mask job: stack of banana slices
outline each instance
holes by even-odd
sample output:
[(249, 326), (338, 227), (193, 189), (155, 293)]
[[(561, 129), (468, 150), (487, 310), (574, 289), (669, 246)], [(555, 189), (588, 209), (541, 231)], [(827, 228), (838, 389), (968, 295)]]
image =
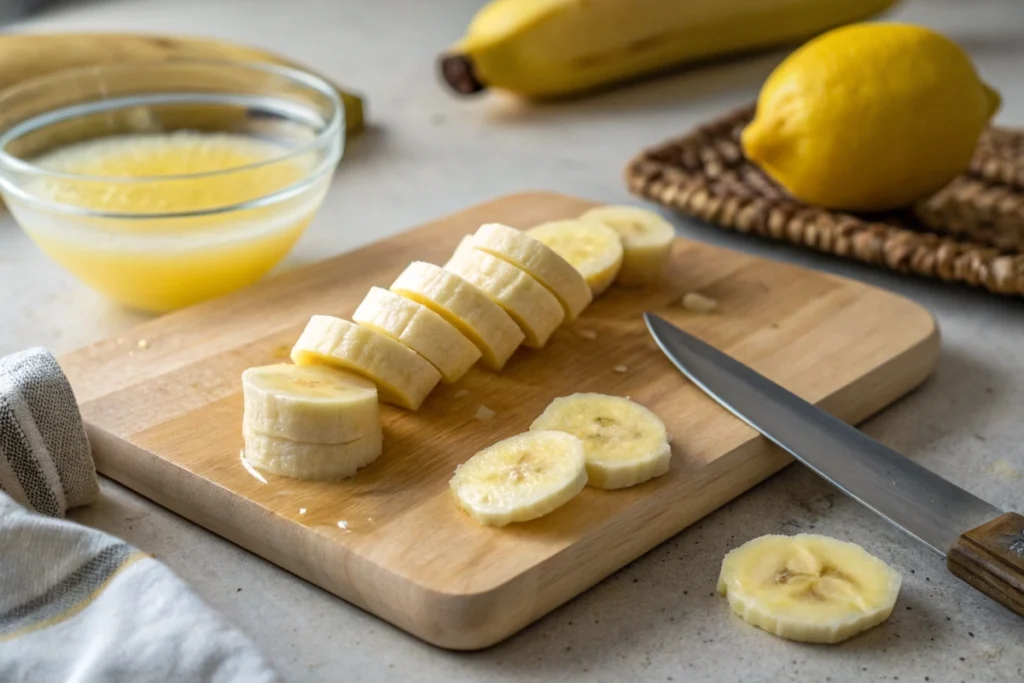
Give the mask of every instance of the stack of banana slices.
[(351, 476), (378, 457), (383, 449), (377, 390), (373, 383), (359, 376), (318, 366), (296, 366), (285, 363), (246, 369), (242, 375), (244, 406), (243, 421), (244, 457), (254, 466), (280, 476), (311, 479), (333, 479)]
[[(349, 476), (379, 455), (382, 444), (366, 442), (366, 462), (348, 452), (346, 440), (324, 441), (323, 430), (336, 439), (380, 433), (379, 415), (372, 430), (362, 422), (369, 418), (345, 401), (336, 401), (332, 409), (321, 405), (315, 410), (332, 413), (336, 425), (351, 425), (350, 431), (322, 429), (310, 416), (309, 397), (301, 396), (296, 384), (285, 381), (291, 372), (301, 384), (312, 367), (336, 379), (334, 384), (368, 380), (377, 389), (375, 398), (409, 410), (417, 410), (439, 382), (456, 383), (477, 361), (499, 372), (520, 345), (542, 348), (561, 324), (574, 321), (595, 297), (615, 281), (625, 286), (651, 285), (660, 278), (675, 234), (670, 224), (655, 213), (632, 207), (606, 206), (589, 211), (576, 219), (545, 223), (525, 232), (497, 223), (482, 225), (475, 233), (464, 238), (444, 267), (420, 261), (412, 262), (387, 289), (372, 287), (349, 320), (324, 315), (313, 315), (290, 353), (293, 364), (249, 369), (249, 382), (263, 371), (283, 380), (278, 386), (265, 383), (261, 393), (245, 390), (246, 415), (261, 411), (249, 403), (279, 398), (277, 423), (293, 425), (289, 429), (273, 431), (255, 421), (245, 423), (246, 459), (257, 467), (299, 478), (336, 478)], [(336, 466), (326, 466), (334, 451)]]

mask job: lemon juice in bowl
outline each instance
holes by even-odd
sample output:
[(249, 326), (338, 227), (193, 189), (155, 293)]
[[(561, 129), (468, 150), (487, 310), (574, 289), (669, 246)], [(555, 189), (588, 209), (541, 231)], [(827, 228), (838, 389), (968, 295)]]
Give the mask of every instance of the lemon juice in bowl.
[[(256, 207), (223, 213), (161, 217), (166, 213), (193, 214), (246, 203), (299, 183), (309, 173), (308, 160), (297, 159), (284, 163), (267, 163), (282, 153), (276, 145), (237, 134), (183, 132), (115, 136), (78, 143), (50, 152), (34, 161), (39, 168), (75, 176), (56, 180), (43, 178), (33, 188), (34, 194), (63, 205), (93, 211), (126, 213), (137, 218), (85, 218), (72, 222), (11, 204), (23, 228), (48, 255), (94, 288), (127, 305), (153, 311), (170, 310), (235, 290), (256, 280), (273, 267), (290, 250), (318, 208), (323, 192), (315, 192), (282, 211), (280, 207)], [(109, 182), (109, 178), (146, 178), (139, 184)]]
[[(108, 95), (31, 116), (0, 135), (0, 183), (6, 204), (21, 227), (44, 252), (91, 287), (130, 307), (157, 312), (175, 309), (235, 290), (259, 279), (290, 251), (322, 203), (342, 148), (341, 108), (329, 85), (323, 84), (321, 102), (296, 102), (296, 83), (281, 82), (298, 75), (300, 87), (308, 75), (272, 67), (206, 63), (172, 79), (182, 90), (171, 92), (132, 92), (121, 98)], [(281, 92), (212, 92), (195, 84), (212, 69), (218, 86), (265, 90), (274, 85)], [(228, 70), (253, 69), (258, 78), (229, 79)], [(128, 79), (136, 91), (147, 79)], [(148, 65), (148, 69), (175, 69), (174, 65)]]

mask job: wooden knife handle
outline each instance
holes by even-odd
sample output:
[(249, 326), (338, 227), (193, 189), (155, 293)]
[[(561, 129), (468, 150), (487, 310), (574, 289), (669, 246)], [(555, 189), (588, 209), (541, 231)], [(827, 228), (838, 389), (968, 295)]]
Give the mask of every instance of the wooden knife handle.
[(1024, 617), (1024, 516), (1014, 513), (1007, 513), (963, 534), (947, 554), (947, 568), (955, 575), (1018, 614)]

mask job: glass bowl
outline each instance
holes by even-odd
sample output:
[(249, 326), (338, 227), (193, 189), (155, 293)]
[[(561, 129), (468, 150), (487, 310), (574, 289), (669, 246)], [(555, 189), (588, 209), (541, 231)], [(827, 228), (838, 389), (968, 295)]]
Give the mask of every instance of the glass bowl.
[(177, 60), (75, 68), (27, 81), (0, 93), (0, 194), (17, 223), (46, 254), (91, 287), (129, 307), (156, 312), (172, 310), (233, 291), (259, 279), (289, 252), (321, 205), (344, 146), (344, 110), (333, 87), (320, 78), (298, 70), (270, 65), (219, 61)]

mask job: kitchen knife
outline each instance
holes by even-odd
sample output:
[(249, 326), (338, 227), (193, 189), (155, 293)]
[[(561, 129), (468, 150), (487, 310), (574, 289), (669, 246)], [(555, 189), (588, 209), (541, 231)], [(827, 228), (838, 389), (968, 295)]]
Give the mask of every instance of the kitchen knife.
[(1024, 516), (1003, 511), (951, 483), (804, 400), (722, 352), (688, 334), (652, 313), (643, 315), (652, 337), (675, 366), (714, 400), (851, 497), (944, 556), (949, 571), (1018, 614), (1024, 616)]

